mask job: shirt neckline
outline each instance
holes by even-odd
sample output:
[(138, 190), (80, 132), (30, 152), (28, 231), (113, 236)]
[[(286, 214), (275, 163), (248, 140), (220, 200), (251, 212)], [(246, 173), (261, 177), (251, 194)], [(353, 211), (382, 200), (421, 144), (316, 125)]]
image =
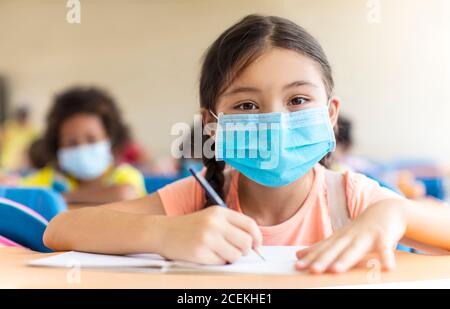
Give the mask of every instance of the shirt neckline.
[[(279, 233), (284, 232), (286, 228), (295, 222), (298, 222), (308, 211), (315, 203), (314, 199), (318, 196), (320, 184), (322, 182), (324, 175), (323, 170), (324, 168), (319, 164), (313, 167), (314, 176), (312, 185), (311, 189), (306, 198), (303, 204), (296, 212), (296, 213), (286, 220), (278, 224), (269, 226), (259, 226), (260, 229), (263, 235), (271, 235)], [(240, 172), (235, 169), (233, 174), (232, 172), (232, 177), (230, 187), (230, 195), (232, 201), (238, 212), (243, 213), (240, 204), (238, 193), (238, 181), (240, 176)]]

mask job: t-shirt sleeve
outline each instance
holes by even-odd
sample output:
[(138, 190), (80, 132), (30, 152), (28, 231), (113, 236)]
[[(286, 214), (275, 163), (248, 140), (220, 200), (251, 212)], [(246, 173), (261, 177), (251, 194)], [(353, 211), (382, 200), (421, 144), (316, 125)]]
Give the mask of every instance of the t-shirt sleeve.
[(403, 199), (402, 196), (386, 188), (382, 187), (375, 181), (361, 174), (350, 172), (345, 173), (346, 181), (346, 191), (351, 218), (354, 219), (360, 215), (366, 208), (380, 201), (387, 199)]
[(146, 195), (145, 182), (142, 173), (130, 165), (125, 164), (118, 167), (114, 172), (111, 180), (112, 184), (117, 185), (129, 185), (135, 188), (139, 196), (141, 197)]
[(161, 200), (167, 216), (175, 216), (189, 214), (197, 211), (203, 208), (206, 200), (205, 199), (203, 191), (200, 186), (196, 181), (193, 176), (184, 178), (168, 185), (162, 188), (157, 191)]

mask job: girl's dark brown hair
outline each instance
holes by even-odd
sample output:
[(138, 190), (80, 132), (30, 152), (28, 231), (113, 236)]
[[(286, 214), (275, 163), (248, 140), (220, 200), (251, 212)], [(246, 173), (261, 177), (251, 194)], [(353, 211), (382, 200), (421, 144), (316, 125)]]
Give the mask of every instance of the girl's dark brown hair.
[[(272, 16), (249, 15), (225, 31), (208, 49), (202, 65), (200, 83), (200, 104), (203, 109), (215, 111), (215, 104), (218, 98), (243, 70), (265, 51), (272, 47), (276, 47), (295, 51), (314, 60), (321, 68), (324, 83), (328, 96), (331, 96), (334, 85), (331, 67), (322, 48), (316, 39), (300, 26), (291, 21), (280, 17)], [(223, 161), (217, 161), (213, 158), (209, 159), (204, 156), (203, 160), (206, 167), (206, 178), (222, 198), (224, 197), (224, 176), (223, 172), (225, 165)], [(214, 205), (213, 201), (206, 195), (206, 206)]]
[(128, 137), (127, 129), (123, 123), (121, 113), (114, 100), (105, 91), (95, 88), (74, 87), (56, 96), (54, 103), (47, 116), (47, 127), (43, 136), (43, 140), (50, 162), (55, 163), (57, 159), (57, 153), (60, 146), (60, 130), (64, 122), (68, 119), (79, 114), (91, 114), (99, 117), (104, 127), (111, 142), (113, 152), (119, 149), (126, 141)]

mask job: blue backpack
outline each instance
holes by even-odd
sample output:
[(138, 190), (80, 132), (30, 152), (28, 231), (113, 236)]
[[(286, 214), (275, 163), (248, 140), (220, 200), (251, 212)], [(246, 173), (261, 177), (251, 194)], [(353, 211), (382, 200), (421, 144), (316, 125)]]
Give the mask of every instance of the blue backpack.
[(43, 244), (43, 235), (48, 223), (46, 219), (36, 212), (29, 208), (18, 203), (2, 198), (0, 198), (0, 235), (18, 244), (33, 250), (41, 252), (50, 252), (52, 251)]
[(67, 204), (61, 195), (50, 189), (44, 188), (31, 188), (9, 187), (0, 187), (0, 197), (7, 199), (26, 206), (41, 215), (48, 221), (61, 212), (67, 210)]

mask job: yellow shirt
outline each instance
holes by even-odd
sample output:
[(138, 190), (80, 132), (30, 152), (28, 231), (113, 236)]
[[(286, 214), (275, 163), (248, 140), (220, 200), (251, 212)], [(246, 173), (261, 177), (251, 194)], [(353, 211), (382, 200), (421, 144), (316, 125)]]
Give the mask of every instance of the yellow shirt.
[[(62, 174), (57, 171), (51, 166), (48, 166), (21, 180), (21, 184), (25, 186), (44, 187), (54, 188), (57, 191), (62, 192), (73, 191), (77, 189), (79, 185), (77, 180), (72, 177)], [(104, 186), (121, 185), (129, 185), (133, 186), (140, 197), (145, 196), (146, 194), (145, 184), (143, 175), (136, 169), (127, 163), (111, 168), (103, 178)]]
[(7, 122), (4, 128), (3, 135), (3, 139), (1, 147), (0, 160), (0, 166), (8, 170), (14, 171), (20, 169), (25, 162), (26, 155), (27, 149), (33, 140), (37, 137), (37, 133), (32, 127), (28, 126), (22, 126), (17, 123), (13, 122)]

